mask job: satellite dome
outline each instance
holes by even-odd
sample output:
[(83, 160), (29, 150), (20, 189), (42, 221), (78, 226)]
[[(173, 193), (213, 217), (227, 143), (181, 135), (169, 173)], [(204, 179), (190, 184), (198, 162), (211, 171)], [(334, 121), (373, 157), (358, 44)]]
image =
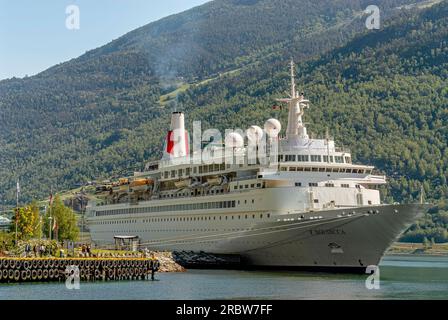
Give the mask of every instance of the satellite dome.
[(263, 136), (263, 131), (259, 126), (253, 125), (247, 129), (246, 133), (249, 141), (254, 142), (259, 142), (262, 140)]
[(277, 137), (281, 130), (281, 123), (276, 119), (272, 119), (274, 118), (267, 120), (264, 126), (264, 128), (267, 134), (271, 137)]
[(243, 137), (239, 134), (235, 132), (230, 132), (225, 138), (225, 146), (228, 148), (242, 148), (244, 145), (244, 141)]

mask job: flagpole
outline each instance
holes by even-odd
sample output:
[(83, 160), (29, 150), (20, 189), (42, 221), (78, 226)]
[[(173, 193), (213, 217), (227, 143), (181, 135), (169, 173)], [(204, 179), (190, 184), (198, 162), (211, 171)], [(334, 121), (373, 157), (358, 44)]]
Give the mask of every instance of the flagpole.
[(52, 201), (53, 196), (52, 192), (52, 188), (51, 186), (50, 195), (49, 212), (49, 240), (51, 240), (52, 236), (51, 238), (52, 230), (52, 225), (51, 221), (52, 219), (51, 215)]
[(19, 195), (20, 189), (19, 180), (17, 180), (16, 191), (16, 211), (15, 228), (15, 244), (17, 247), (18, 243), (18, 226), (19, 208)]

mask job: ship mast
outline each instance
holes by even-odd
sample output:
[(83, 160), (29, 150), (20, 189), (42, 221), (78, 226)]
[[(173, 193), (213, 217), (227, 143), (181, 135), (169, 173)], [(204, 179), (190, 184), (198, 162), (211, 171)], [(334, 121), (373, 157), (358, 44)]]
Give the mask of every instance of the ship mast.
[(290, 63), (291, 79), (291, 94), (289, 98), (277, 99), (277, 101), (287, 103), (289, 106), (288, 123), (286, 133), (287, 140), (292, 141), (303, 139), (307, 140), (309, 138), (308, 136), (306, 127), (304, 125), (302, 118), (304, 114), (304, 109), (309, 107), (309, 101), (305, 99), (303, 93), (299, 95), (296, 90), (295, 77), (295, 65), (292, 59)]
[(292, 59), (290, 63), (291, 81), (291, 98), (295, 98), (296, 96), (296, 92), (295, 75), (295, 71), (294, 62)]

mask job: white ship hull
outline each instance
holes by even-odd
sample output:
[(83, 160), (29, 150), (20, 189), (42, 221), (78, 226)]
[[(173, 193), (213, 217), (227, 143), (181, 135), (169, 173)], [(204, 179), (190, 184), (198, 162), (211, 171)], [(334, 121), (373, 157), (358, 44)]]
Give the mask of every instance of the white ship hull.
[[(168, 251), (183, 251), (204, 252), (218, 254), (237, 254), (245, 266), (287, 268), (320, 269), (324, 270), (331, 269), (361, 271), (370, 265), (378, 265), (385, 251), (424, 211), (424, 207), (420, 205), (380, 205), (341, 209), (323, 210), (304, 213), (270, 214), (266, 212), (236, 213), (230, 214), (227, 209), (224, 215), (217, 212), (207, 214), (202, 212), (195, 221), (176, 221), (176, 215), (166, 215), (166, 221), (156, 222), (138, 223), (140, 230), (136, 229), (132, 234), (138, 236), (142, 246), (151, 250)], [(112, 245), (114, 236), (126, 234), (112, 231), (109, 223), (106, 228), (93, 224), (91, 228), (92, 240), (99, 245)], [(131, 224), (117, 223), (123, 230), (135, 228), (133, 221)], [(149, 214), (146, 219), (141, 216), (142, 221), (148, 221)], [(115, 217), (123, 221), (123, 217)], [(189, 228), (194, 223), (194, 229)]]

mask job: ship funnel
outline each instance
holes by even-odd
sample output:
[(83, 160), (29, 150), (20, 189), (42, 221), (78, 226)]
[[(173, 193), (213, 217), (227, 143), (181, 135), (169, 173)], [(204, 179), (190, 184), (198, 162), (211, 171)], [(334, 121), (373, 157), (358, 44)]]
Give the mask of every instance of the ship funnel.
[(185, 157), (189, 155), (188, 133), (185, 129), (184, 113), (180, 112), (174, 112), (172, 113), (170, 130), (167, 135), (166, 140), (166, 146), (164, 158), (176, 158)]

